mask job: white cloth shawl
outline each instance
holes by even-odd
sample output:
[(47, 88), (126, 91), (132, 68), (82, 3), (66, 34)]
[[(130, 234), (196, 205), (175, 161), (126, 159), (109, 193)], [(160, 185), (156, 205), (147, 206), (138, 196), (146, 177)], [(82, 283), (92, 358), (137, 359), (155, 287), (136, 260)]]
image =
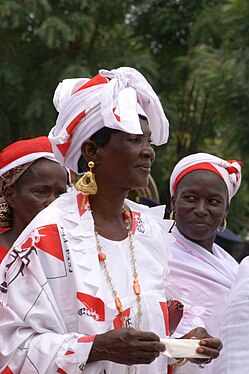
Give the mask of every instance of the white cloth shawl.
[[(236, 277), (238, 267), (238, 263), (224, 250), (216, 244), (213, 245), (213, 254), (196, 244), (182, 236), (176, 227), (174, 227), (171, 236), (171, 244), (169, 248), (172, 256), (169, 261), (169, 283), (166, 290), (166, 295), (170, 298), (180, 300), (184, 305), (184, 311), (183, 318), (176, 331), (182, 335), (186, 333), (197, 326), (201, 326), (206, 328), (210, 335), (218, 337), (221, 324), (224, 317), (224, 311), (228, 295)], [(182, 367), (177, 367), (174, 372), (176, 374), (185, 374), (208, 373), (213, 374), (212, 368), (214, 360), (211, 364), (206, 365), (205, 369), (201, 369), (196, 365), (187, 364)], [(224, 374), (222, 370), (220, 373)]]
[(249, 335), (249, 257), (246, 257), (240, 264), (237, 278), (234, 285), (231, 290), (225, 312), (220, 335), (223, 343), (223, 349), (219, 358), (214, 366), (214, 374), (249, 374), (249, 341), (248, 343)]

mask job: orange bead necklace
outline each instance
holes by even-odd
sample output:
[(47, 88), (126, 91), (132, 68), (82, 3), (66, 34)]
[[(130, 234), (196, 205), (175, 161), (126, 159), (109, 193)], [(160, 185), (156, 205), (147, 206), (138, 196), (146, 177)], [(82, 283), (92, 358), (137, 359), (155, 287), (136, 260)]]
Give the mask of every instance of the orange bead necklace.
[[(142, 314), (141, 307), (141, 287), (138, 280), (138, 276), (136, 264), (136, 260), (134, 252), (134, 248), (131, 229), (132, 225), (132, 217), (131, 213), (127, 208), (123, 207), (122, 210), (122, 214), (128, 234), (130, 255), (132, 268), (133, 278), (133, 290), (136, 296), (137, 305), (137, 309), (136, 328), (140, 327), (141, 318)], [(106, 280), (111, 290), (113, 298), (114, 298), (116, 307), (120, 315), (120, 319), (123, 327), (125, 327), (125, 317), (122, 303), (114, 286), (106, 263), (106, 255), (102, 251), (102, 247), (99, 238), (99, 234), (95, 228), (95, 235), (99, 261), (103, 269)]]

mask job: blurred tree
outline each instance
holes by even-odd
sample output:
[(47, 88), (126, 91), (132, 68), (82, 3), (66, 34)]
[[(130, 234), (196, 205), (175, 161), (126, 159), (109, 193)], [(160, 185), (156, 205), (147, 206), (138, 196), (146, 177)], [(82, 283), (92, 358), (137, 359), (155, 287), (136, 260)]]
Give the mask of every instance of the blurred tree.
[(227, 159), (232, 158), (243, 159), (243, 184), (238, 196), (232, 203), (232, 208), (229, 215), (229, 227), (236, 232), (246, 235), (248, 230), (249, 197), (247, 191), (249, 179), (247, 166), (249, 162), (248, 148), (249, 144), (248, 115), (249, 84), (248, 74), (249, 4), (247, 0), (230, 0), (226, 1), (208, 0), (156, 0), (146, 1), (142, 13), (140, 7), (134, 9), (133, 16), (137, 34), (141, 33), (144, 37), (145, 42), (157, 62), (160, 78), (157, 83), (157, 90), (160, 94), (171, 123), (171, 134), (169, 143), (157, 150), (157, 162), (153, 171), (161, 195), (161, 199), (169, 205), (168, 178), (176, 162), (181, 158), (192, 153), (202, 151), (216, 154)]
[(142, 48), (141, 42), (135, 36), (126, 18), (131, 4), (130, 0), (123, 1), (115, 0), (115, 6), (110, 2), (103, 1), (69, 0), (26, 0), (20, 1), (8, 0), (0, 1), (0, 82), (1, 90), (0, 113), (0, 139), (2, 147), (18, 139), (47, 133), (54, 123), (55, 113), (52, 103), (52, 95), (59, 80), (69, 77), (86, 76), (90, 77), (96, 73), (100, 67), (111, 68), (122, 65), (131, 65), (143, 70), (147, 77), (155, 76), (156, 65), (146, 48)]

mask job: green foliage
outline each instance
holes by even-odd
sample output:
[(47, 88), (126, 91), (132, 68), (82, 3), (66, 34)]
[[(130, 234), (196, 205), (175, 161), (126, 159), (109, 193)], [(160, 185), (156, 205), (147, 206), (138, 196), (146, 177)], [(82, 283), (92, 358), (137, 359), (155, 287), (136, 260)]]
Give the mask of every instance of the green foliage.
[(248, 119), (249, 79), (249, 0), (115, 0), (115, 2), (83, 0), (0, 0), (0, 84), (1, 90), (0, 113), (0, 140), (2, 147), (17, 139), (47, 134), (54, 123), (56, 115), (52, 102), (53, 93), (60, 80), (71, 77), (95, 75), (99, 68), (114, 68), (122, 65), (135, 67), (145, 75), (158, 93), (171, 123), (170, 143), (157, 149), (157, 161), (154, 166), (153, 172), (163, 201), (168, 201), (167, 182), (175, 163), (182, 157), (191, 153), (201, 151), (212, 153), (228, 159), (235, 158), (243, 160), (243, 183), (237, 198), (233, 200), (229, 220), (229, 227), (244, 236), (247, 232), (248, 211), (249, 157), (248, 153), (249, 133)]

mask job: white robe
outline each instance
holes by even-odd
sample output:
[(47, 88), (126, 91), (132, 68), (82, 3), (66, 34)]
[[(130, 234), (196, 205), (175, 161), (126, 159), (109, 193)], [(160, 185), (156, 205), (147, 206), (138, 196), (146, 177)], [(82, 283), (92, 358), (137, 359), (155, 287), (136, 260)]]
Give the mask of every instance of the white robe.
[[(177, 299), (184, 304), (184, 312), (182, 320), (176, 331), (181, 336), (197, 326), (201, 326), (206, 328), (210, 335), (217, 337), (219, 336), (220, 328), (224, 315), (224, 310), (229, 292), (236, 277), (238, 267), (238, 263), (224, 250), (216, 244), (213, 245), (212, 253), (182, 236), (175, 226), (170, 234), (171, 242), (169, 247), (172, 256), (169, 260), (169, 281), (166, 290), (167, 298)], [(220, 358), (207, 365), (203, 370), (196, 365), (188, 364), (174, 369), (173, 374), (187, 374), (208, 373), (213, 374), (212, 368), (214, 362)]]
[[(115, 304), (99, 263), (94, 232), (94, 224), (89, 205), (82, 209), (82, 194), (73, 189), (56, 200), (47, 208), (38, 214), (17, 240), (13, 248), (1, 263), (0, 289), (0, 372), (11, 374), (53, 374), (57, 373), (76, 374), (83, 372), (89, 374), (127, 374), (127, 367), (107, 361), (86, 364), (95, 334), (105, 332), (120, 325)], [(168, 222), (163, 222), (162, 217), (164, 210), (160, 207), (151, 209), (126, 200), (133, 213), (133, 240), (139, 281), (141, 284), (142, 314), (140, 329), (154, 332), (161, 337), (166, 337), (165, 286), (167, 267), (166, 234), (168, 230)], [(103, 251), (107, 253), (107, 265), (114, 284), (127, 315), (127, 325), (135, 326), (137, 303), (132, 287), (133, 283), (128, 240), (113, 242), (102, 239)], [(167, 374), (167, 359), (162, 355), (151, 364), (138, 366), (138, 374), (155, 373)]]
[(219, 359), (214, 365), (214, 370), (213, 374), (249, 374), (249, 257), (245, 257), (240, 264), (237, 278), (230, 292), (225, 312), (220, 335), (223, 342), (223, 348)]

